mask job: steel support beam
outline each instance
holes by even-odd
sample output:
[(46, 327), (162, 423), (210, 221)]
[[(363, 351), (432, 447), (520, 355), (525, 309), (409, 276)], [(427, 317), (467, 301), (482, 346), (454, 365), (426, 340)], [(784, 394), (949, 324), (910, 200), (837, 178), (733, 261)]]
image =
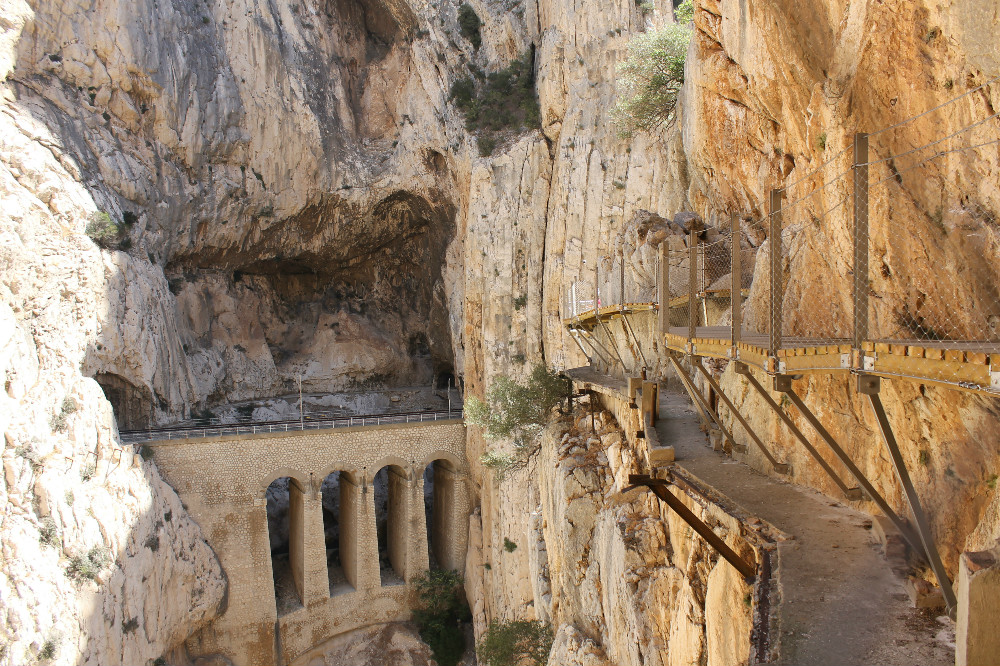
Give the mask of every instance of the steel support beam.
[(710, 420), (716, 424), (726, 438), (737, 451), (742, 452), (746, 449), (738, 444), (732, 434), (726, 427), (719, 416), (711, 407), (706, 400), (697, 389), (693, 381), (687, 374), (676, 359), (671, 355), (670, 359), (673, 366), (697, 408), (701, 411), (706, 422)]
[(742, 305), (741, 288), (742, 284), (741, 247), (741, 236), (739, 218), (733, 211), (730, 215), (731, 237), (731, 309), (732, 315), (731, 340), (734, 351), (734, 358), (736, 358), (735, 352), (737, 346), (741, 339), (742, 317)]
[(790, 469), (788, 463), (781, 463), (776, 460), (739, 411), (729, 399), (715, 380), (703, 365), (700, 359), (696, 359), (695, 365), (726, 405), (770, 463), (775, 472), (781, 474), (788, 474)]
[(636, 348), (638, 351), (639, 358), (643, 364), (643, 368), (648, 368), (649, 366), (642, 350), (642, 346), (634, 332), (628, 319), (623, 310), (622, 314), (623, 326), (627, 329), (626, 334), (631, 336)]
[(756, 566), (745, 560), (731, 548), (705, 523), (699, 518), (678, 498), (669, 492), (666, 487), (668, 481), (653, 478), (647, 475), (629, 475), (629, 486), (624, 492), (638, 486), (645, 486), (657, 497), (666, 504), (693, 529), (749, 582), (753, 581), (757, 576)]
[(860, 488), (848, 488), (842, 480), (797, 427), (752, 374), (748, 366), (738, 361), (735, 365), (735, 371), (745, 377), (749, 383), (766, 402), (792, 433), (798, 439), (817, 462), (821, 466), (849, 500), (857, 501), (863, 498)]
[(781, 190), (775, 189), (770, 192), (770, 235), (769, 239), (770, 269), (770, 320), (769, 353), (776, 363), (778, 351), (781, 347), (782, 333), (782, 300), (781, 259), (782, 249)]
[(867, 134), (859, 133), (855, 135), (853, 173), (854, 222), (853, 239), (853, 300), (854, 304), (853, 333), (853, 349), (861, 351), (863, 343), (868, 337), (869, 286), (868, 282), (869, 266), (869, 204), (868, 195), (869, 175), (868, 171), (869, 151), (869, 139)]
[(595, 311), (595, 318), (598, 324), (604, 331), (607, 336), (610, 345), (621, 365), (623, 373), (628, 374), (628, 370), (614, 340), (614, 338), (609, 328), (604, 323), (600, 317), (598, 311)]
[(594, 338), (590, 333), (578, 328), (576, 330), (582, 334), (582, 337), (601, 358), (608, 366), (610, 368), (614, 361), (609, 351)]
[(693, 344), (693, 340), (696, 336), (696, 331), (698, 319), (697, 301), (696, 300), (697, 293), (698, 265), (698, 237), (697, 232), (692, 229), (690, 233), (689, 248), (689, 295), (688, 310), (689, 320), (688, 325), (689, 331), (688, 335), (689, 347)]
[(877, 392), (866, 393), (878, 423), (880, 432), (888, 450), (898, 478), (903, 488), (911, 513), (914, 518), (923, 551), (937, 578), (950, 614), (954, 614), (957, 608), (957, 599), (934, 542), (928, 521), (920, 503), (919, 498), (909, 475), (883, 405)]
[(572, 338), (580, 350), (587, 358), (588, 364), (592, 365), (593, 361), (591, 355), (584, 349), (577, 336), (575, 328), (570, 327), (569, 329), (571, 338)]
[(917, 552), (922, 552), (922, 545), (918, 536), (908, 524), (898, 516), (841, 447), (837, 443), (832, 436), (803, 402), (791, 387), (791, 377), (787, 375), (777, 375), (775, 379), (775, 389), (788, 395), (793, 404), (819, 434), (864, 490), (872, 501), (876, 504), (886, 517), (893, 523), (910, 545)]

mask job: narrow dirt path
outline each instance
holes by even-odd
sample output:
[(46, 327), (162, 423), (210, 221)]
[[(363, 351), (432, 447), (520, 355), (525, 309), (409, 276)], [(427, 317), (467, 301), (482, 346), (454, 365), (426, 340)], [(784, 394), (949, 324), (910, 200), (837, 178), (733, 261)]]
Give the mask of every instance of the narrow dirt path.
[(678, 466), (756, 516), (767, 521), (792, 538), (779, 544), (777, 582), (781, 594), (777, 626), (772, 627), (771, 641), (779, 644), (779, 664), (824, 665), (886, 664), (904, 666), (954, 663), (953, 626), (941, 611), (911, 609), (902, 581), (889, 567), (873, 534), (870, 517), (818, 492), (763, 475), (744, 464), (712, 450), (686, 395), (661, 389), (658, 434), (663, 445), (674, 445)]

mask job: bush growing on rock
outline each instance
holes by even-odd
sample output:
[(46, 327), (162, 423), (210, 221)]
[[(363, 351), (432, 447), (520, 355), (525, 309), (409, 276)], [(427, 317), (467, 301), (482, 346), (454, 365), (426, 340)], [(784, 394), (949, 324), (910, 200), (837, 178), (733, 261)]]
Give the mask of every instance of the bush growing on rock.
[(486, 392), (486, 402), (470, 395), (465, 404), (466, 423), (482, 427), (487, 439), (502, 439), (513, 438), (513, 452), (492, 448), (481, 457), (482, 464), (493, 471), (500, 481), (509, 473), (524, 466), (537, 448), (533, 443), (534, 437), (548, 419), (549, 412), (565, 396), (566, 385), (564, 376), (547, 368), (544, 364), (536, 364), (524, 385), (504, 375), (498, 376)]
[(548, 622), (517, 620), (507, 622), (492, 620), (477, 646), (477, 655), (481, 663), (491, 666), (519, 666), (526, 664), (541, 666), (547, 662), (554, 638), (552, 629)]
[(99, 546), (94, 546), (84, 555), (71, 556), (67, 572), (69, 577), (78, 582), (82, 582), (86, 580), (94, 581), (110, 561), (110, 556), (106, 548)]
[(535, 88), (535, 81), (532, 55), (530, 51), (514, 61), (506, 68), (480, 77), (479, 83), (471, 76), (454, 81), (450, 90), (450, 98), (466, 117), (466, 129), (477, 134), (481, 156), (489, 156), (502, 135), (538, 127), (540, 123), (540, 110)]
[(690, 19), (683, 21), (689, 16), (683, 3), (678, 9), (678, 23), (665, 25), (661, 28), (641, 34), (632, 39), (628, 46), (628, 56), (618, 67), (618, 101), (612, 111), (612, 118), (621, 137), (628, 138), (639, 132), (650, 132), (674, 122), (679, 93), (683, 84), (685, 61), (692, 34)]
[(113, 222), (108, 213), (101, 211), (95, 211), (90, 217), (86, 229), (86, 234), (100, 247), (104, 249), (112, 249), (119, 241), (121, 230), (119, 226)]
[(435, 660), (442, 666), (455, 666), (464, 652), (464, 633), (460, 623), (470, 620), (470, 613), (461, 596), (463, 581), (461, 576), (455, 571), (434, 570), (426, 572), (416, 579), (415, 584), (418, 596), (418, 607), (414, 612), (413, 618), (422, 639), (431, 649)]
[(473, 46), (477, 51), (481, 45), (481, 28), (482, 22), (473, 8), (468, 3), (464, 3), (459, 7), (458, 16), (458, 21), (461, 33)]

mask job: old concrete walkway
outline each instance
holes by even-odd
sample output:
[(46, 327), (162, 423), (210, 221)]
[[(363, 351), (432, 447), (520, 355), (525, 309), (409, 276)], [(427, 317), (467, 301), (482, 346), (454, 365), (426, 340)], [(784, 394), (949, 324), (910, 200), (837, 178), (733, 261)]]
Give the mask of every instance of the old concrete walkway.
[(660, 417), (656, 429), (662, 444), (675, 446), (677, 466), (742, 507), (747, 512), (767, 521), (792, 538), (779, 544), (777, 581), (781, 594), (777, 626), (772, 627), (771, 641), (779, 643), (779, 664), (821, 665), (882, 664), (954, 664), (954, 648), (935, 636), (947, 634), (949, 625), (936, 620), (937, 613), (910, 608), (902, 580), (892, 572), (874, 538), (869, 517), (817, 492), (771, 478), (712, 450), (685, 395), (660, 389)]

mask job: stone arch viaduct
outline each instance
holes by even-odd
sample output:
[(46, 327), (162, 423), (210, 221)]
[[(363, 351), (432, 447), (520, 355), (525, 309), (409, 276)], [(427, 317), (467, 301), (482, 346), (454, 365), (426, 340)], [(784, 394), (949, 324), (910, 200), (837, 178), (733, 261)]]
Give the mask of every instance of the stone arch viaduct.
[[(429, 568), (428, 536), (438, 566), (463, 571), (471, 506), (465, 455), (465, 426), (461, 420), (339, 428), (326, 430), (151, 441), (155, 462), (200, 526), (228, 576), (229, 588), (225, 609), (214, 621), (187, 640), (191, 654), (223, 654), (239, 666), (285, 664), (305, 654), (327, 638), (373, 624), (409, 619), (416, 597), (413, 580)], [(288, 477), (288, 561), (300, 605), (280, 614), (276, 603), (267, 515), (267, 488), (273, 480)], [(328, 475), (339, 472), (340, 581), (332, 586), (328, 571), (321, 486)], [(374, 485), (376, 473), (388, 466), (388, 512), (384, 537), (395, 578), (386, 581), (380, 572)], [(430, 535), (425, 517), (424, 470), (433, 464), (433, 506)]]

